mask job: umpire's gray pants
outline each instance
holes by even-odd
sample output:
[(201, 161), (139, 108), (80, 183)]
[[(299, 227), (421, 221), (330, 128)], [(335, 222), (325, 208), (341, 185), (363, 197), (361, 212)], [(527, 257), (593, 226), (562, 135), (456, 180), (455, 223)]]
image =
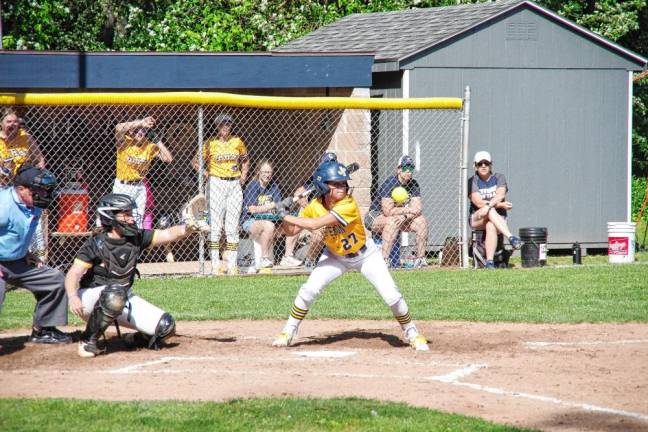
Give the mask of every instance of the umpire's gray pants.
[(4, 300), (7, 282), (17, 288), (23, 288), (32, 292), (37, 301), (33, 316), (33, 326), (46, 327), (64, 325), (68, 323), (67, 314), (68, 300), (64, 285), (64, 276), (62, 272), (46, 266), (40, 268), (28, 263), (25, 258), (12, 261), (0, 261), (0, 269), (4, 275), (0, 280), (0, 311)]

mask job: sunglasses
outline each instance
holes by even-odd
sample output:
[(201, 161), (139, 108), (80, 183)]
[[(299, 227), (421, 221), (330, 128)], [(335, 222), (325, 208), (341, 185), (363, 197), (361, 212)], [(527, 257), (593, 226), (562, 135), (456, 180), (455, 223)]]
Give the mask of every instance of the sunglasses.
[(414, 166), (408, 165), (407, 166), (403, 166), (401, 167), (401, 171), (406, 172), (414, 172), (415, 168)]
[(491, 166), (491, 162), (483, 161), (476, 163), (476, 166), (481, 167), (487, 167)]

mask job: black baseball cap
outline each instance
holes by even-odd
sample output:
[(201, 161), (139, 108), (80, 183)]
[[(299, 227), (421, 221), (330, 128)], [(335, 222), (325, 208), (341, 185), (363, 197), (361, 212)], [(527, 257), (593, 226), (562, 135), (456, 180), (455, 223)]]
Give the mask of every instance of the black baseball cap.
[(414, 168), (415, 166), (414, 160), (409, 156), (408, 155), (404, 155), (400, 158), (398, 166), (400, 168), (408, 166)]
[(32, 166), (28, 164), (24, 164), (19, 170), (14, 179), (14, 184), (32, 188), (35, 187), (37, 188), (52, 189), (56, 187), (56, 179), (52, 173), (48, 170)]

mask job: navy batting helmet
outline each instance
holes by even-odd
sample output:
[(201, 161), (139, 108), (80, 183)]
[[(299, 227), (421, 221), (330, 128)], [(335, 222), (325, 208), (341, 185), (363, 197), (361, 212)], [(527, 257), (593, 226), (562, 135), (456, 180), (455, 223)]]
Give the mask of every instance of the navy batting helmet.
[(336, 161), (322, 162), (313, 175), (313, 183), (317, 189), (316, 194), (318, 197), (324, 195), (329, 192), (328, 182), (341, 181), (346, 181), (351, 180), (346, 166), (343, 165)]

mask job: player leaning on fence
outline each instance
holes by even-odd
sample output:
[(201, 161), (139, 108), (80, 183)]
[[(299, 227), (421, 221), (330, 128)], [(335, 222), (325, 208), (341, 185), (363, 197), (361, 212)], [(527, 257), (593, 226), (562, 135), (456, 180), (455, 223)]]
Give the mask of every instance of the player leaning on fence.
[(369, 280), (389, 307), (404, 331), (405, 337), (415, 350), (425, 351), (429, 349), (425, 338), (418, 331), (410, 316), (408, 306), (392, 278), (379, 250), (365, 231), (358, 206), (354, 198), (348, 194), (350, 177), (345, 166), (335, 161), (321, 163), (314, 174), (313, 182), (317, 190), (317, 196), (301, 211), (299, 216), (291, 216), (284, 200), (278, 207), (277, 212), (283, 218), (284, 230), (294, 235), (303, 229), (313, 230), (324, 229), (323, 241), (326, 247), (316, 266), (305, 283), (301, 286), (295, 299), (288, 319), (282, 331), (274, 340), (273, 345), (281, 347), (290, 345), (297, 332), (299, 326), (313, 303), (324, 287), (349, 270), (358, 270)]
[[(208, 195), (209, 205), (209, 214), (211, 229), (209, 245), (212, 265), (211, 274), (237, 274), (238, 270), (236, 262), (239, 244), (239, 218), (241, 214), (243, 199), (242, 187), (247, 179), (250, 164), (246, 147), (242, 139), (231, 134), (233, 123), (232, 116), (225, 114), (220, 114), (215, 121), (217, 135), (207, 140), (203, 149), (203, 156), (209, 181)], [(223, 218), (225, 232), (227, 241), (224, 256), (226, 264), (221, 266), (219, 250)], [(194, 158), (192, 165), (198, 170), (198, 161)]]
[(0, 179), (0, 184), (7, 184), (11, 176), (15, 176), (23, 163), (28, 162), (32, 165), (41, 168), (45, 168), (45, 161), (38, 145), (28, 132), (21, 125), (21, 121), (16, 111), (10, 108), (5, 108), (2, 113), (0, 133), (0, 168), (4, 169), (1, 174), (4, 179)]
[(164, 230), (151, 230), (137, 228), (133, 213), (137, 205), (129, 196), (122, 194), (109, 194), (101, 199), (97, 209), (101, 222), (102, 232), (95, 234), (82, 246), (65, 278), (65, 286), (69, 299), (69, 305), (71, 312), (88, 322), (82, 334), (77, 353), (82, 357), (94, 357), (105, 350), (99, 346), (99, 339), (110, 324), (116, 321), (121, 325), (138, 331), (124, 337), (129, 345), (146, 345), (153, 347), (174, 333), (175, 323), (171, 315), (130, 292), (136, 275), (136, 266), (140, 255), (145, 249), (169, 243), (183, 238), (199, 228), (195, 223), (174, 226)]
[(133, 213), (138, 227), (142, 227), (147, 201), (147, 192), (148, 184), (146, 180), (146, 176), (153, 160), (157, 157), (165, 163), (170, 163), (173, 159), (171, 154), (161, 141), (153, 142), (147, 138), (148, 133), (156, 124), (155, 118), (147, 117), (136, 121), (120, 123), (116, 126), (115, 131), (117, 150), (117, 168), (116, 177), (113, 188), (113, 192), (128, 195), (135, 201), (137, 208)]

